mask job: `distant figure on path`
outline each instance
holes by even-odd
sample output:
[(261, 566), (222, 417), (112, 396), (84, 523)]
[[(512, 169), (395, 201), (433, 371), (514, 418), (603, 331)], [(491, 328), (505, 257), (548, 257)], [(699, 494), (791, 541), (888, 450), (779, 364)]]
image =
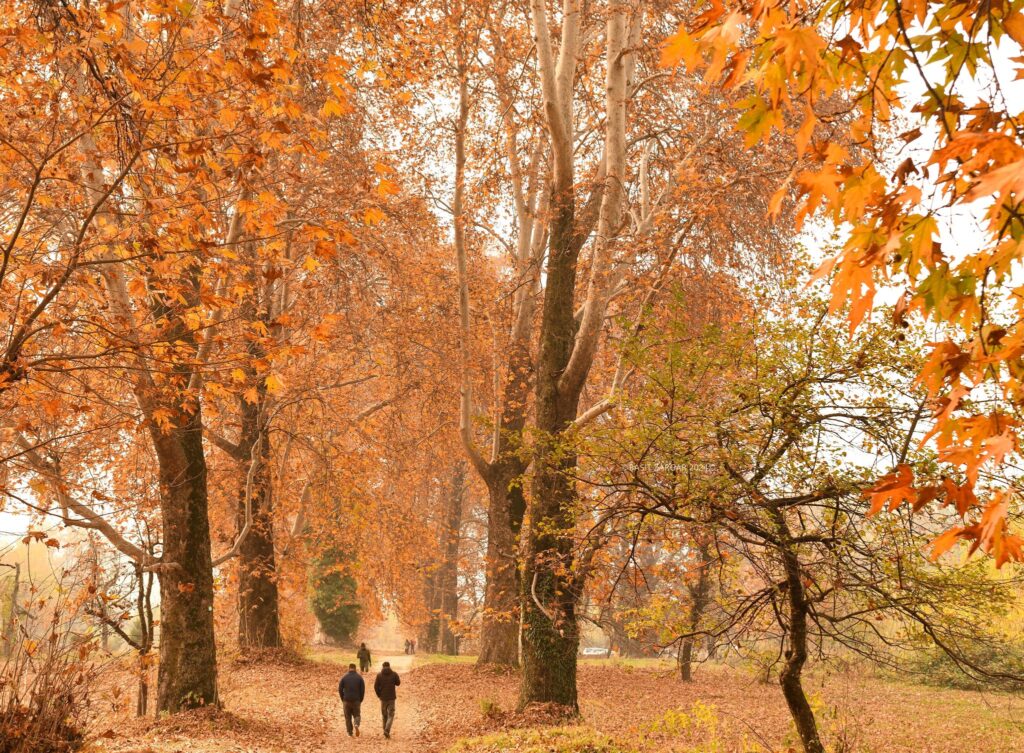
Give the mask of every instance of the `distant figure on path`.
[(343, 705), (344, 715), (348, 736), (360, 737), (361, 706), (365, 693), (365, 684), (363, 678), (357, 673), (355, 664), (350, 663), (348, 672), (341, 678), (338, 689)]
[(404, 652), (407, 656), (411, 653), (411, 641), (407, 638), (404, 643)]
[(410, 643), (410, 652), (411, 654), (415, 654), (416, 648), (416, 640), (411, 638)]
[(369, 670), (371, 663), (371, 654), (365, 643), (361, 643), (358, 651), (357, 652), (357, 657), (360, 667), (360, 671), (364, 673)]
[(389, 662), (385, 661), (382, 665), (382, 669), (375, 679), (374, 687), (375, 693), (381, 702), (382, 721), (385, 738), (390, 738), (391, 729), (395, 714), (396, 704), (396, 687), (400, 685), (400, 677), (391, 668)]

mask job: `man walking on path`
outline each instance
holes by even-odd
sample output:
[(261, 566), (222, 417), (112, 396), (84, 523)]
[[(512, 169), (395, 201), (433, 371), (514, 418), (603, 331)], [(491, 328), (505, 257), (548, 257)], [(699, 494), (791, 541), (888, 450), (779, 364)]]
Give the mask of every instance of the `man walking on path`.
[(341, 679), (339, 683), (339, 692), (342, 702), (347, 732), (349, 736), (359, 737), (361, 717), (360, 711), (365, 692), (365, 685), (362, 677), (357, 673), (355, 664), (349, 664), (349, 670)]
[(357, 657), (360, 667), (360, 672), (364, 673), (369, 670), (371, 663), (371, 654), (365, 643), (361, 643), (359, 650), (357, 652)]
[(385, 661), (382, 665), (382, 669), (375, 679), (374, 687), (375, 693), (381, 702), (381, 708), (384, 734), (385, 738), (390, 738), (391, 729), (394, 720), (396, 704), (396, 687), (400, 685), (400, 677), (391, 668), (389, 662)]

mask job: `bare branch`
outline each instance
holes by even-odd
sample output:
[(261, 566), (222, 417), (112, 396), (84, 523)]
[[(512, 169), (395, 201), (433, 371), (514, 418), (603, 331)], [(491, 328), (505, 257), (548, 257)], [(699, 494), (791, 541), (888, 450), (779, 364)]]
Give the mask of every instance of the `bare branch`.
[[(145, 569), (157, 569), (162, 563), (128, 540), (104, 518), (87, 505), (81, 503), (69, 492), (58, 463), (44, 459), (23, 434), (19, 433), (14, 436), (17, 444), (23, 448), (25, 457), (34, 471), (44, 479), (55, 495), (62, 512), (62, 520), (66, 525), (97, 530), (120, 552)], [(77, 518), (71, 517), (71, 513), (75, 514)]]

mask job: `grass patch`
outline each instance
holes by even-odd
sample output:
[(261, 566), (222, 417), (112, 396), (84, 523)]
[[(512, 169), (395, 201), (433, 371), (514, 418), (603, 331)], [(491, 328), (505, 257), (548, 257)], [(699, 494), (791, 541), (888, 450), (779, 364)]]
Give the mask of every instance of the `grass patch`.
[(443, 654), (415, 654), (413, 657), (413, 667), (431, 664), (472, 664), (476, 662), (478, 657), (474, 655), (462, 655), (454, 656)]
[(333, 664), (346, 666), (350, 663), (356, 662), (354, 651), (350, 651), (345, 649), (332, 647), (322, 647), (318, 646), (308, 648), (302, 653), (309, 661), (317, 663)]
[(528, 729), (497, 733), (458, 741), (448, 749), (448, 753), (502, 753), (513, 750), (519, 753), (636, 753), (638, 749), (624, 745), (609, 736), (588, 727), (580, 726), (567, 726), (541, 729)]
[(639, 669), (652, 669), (661, 670), (672, 669), (677, 665), (673, 659), (648, 657), (640, 658), (623, 658), (619, 657), (607, 658), (579, 657), (578, 664), (582, 666), (609, 667)]
[[(311, 662), (337, 665), (347, 667), (349, 663), (356, 663), (355, 649), (351, 648), (323, 646), (309, 647), (302, 655)], [(419, 653), (411, 656), (413, 668), (421, 666), (439, 664), (474, 664), (478, 658), (474, 655), (458, 656), (452, 656), (441, 654)], [(405, 656), (400, 652), (395, 653), (373, 650), (373, 671), (379, 671), (381, 661), (385, 660), (396, 661)]]

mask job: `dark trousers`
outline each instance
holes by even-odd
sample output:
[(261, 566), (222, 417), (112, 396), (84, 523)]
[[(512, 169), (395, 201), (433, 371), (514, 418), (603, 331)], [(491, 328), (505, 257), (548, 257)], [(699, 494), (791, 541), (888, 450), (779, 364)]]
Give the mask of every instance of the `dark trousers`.
[(343, 708), (347, 732), (351, 736), (353, 733), (353, 727), (358, 728), (361, 722), (360, 713), (361, 701), (346, 701), (343, 701)]
[(364, 673), (369, 670), (370, 666), (370, 662), (362, 660), (360, 660), (360, 672)]
[(384, 734), (389, 737), (395, 716), (396, 704), (396, 700), (381, 700), (381, 709)]

